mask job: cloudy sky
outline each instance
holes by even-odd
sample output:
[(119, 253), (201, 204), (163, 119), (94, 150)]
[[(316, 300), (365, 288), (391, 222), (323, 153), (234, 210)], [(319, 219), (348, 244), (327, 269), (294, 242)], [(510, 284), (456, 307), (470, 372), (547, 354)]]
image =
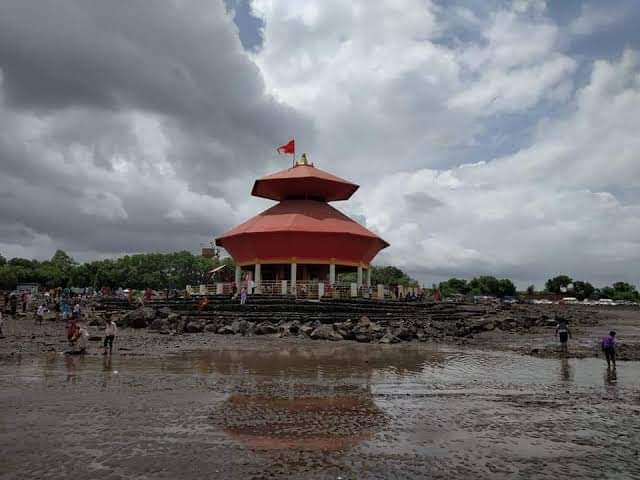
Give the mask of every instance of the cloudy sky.
[(511, 277), (522, 287), (562, 272), (600, 284), (618, 280), (640, 283), (640, 23), (638, 1), (446, 0), (225, 0), (149, 2), (145, 0), (7, 0), (0, 2), (0, 254), (47, 259), (59, 247), (82, 260), (128, 253), (187, 249), (195, 251), (225, 229), (270, 206), (271, 202), (248, 197), (254, 177), (288, 166), (289, 159), (275, 154), (275, 147), (293, 137), (316, 165), (362, 185), (352, 200), (335, 205), (383, 237), (393, 245), (378, 256), (377, 264), (396, 264), (427, 283), (449, 277), (488, 274)]

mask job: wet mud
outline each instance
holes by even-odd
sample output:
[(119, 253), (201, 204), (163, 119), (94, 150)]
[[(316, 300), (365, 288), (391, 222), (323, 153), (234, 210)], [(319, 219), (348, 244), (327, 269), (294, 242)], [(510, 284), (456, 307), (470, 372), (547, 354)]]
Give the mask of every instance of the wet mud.
[(197, 351), (163, 353), (162, 348), (143, 356), (125, 355), (126, 351), (112, 355), (66, 356), (58, 352), (5, 355), (0, 361), (0, 478), (148, 479), (243, 478), (341, 479), (504, 478), (638, 478), (640, 474), (640, 363), (620, 362), (616, 371), (607, 370), (602, 359), (538, 358), (510, 353), (419, 344), (377, 345), (301, 341), (272, 338), (232, 338), (217, 343), (211, 339)]

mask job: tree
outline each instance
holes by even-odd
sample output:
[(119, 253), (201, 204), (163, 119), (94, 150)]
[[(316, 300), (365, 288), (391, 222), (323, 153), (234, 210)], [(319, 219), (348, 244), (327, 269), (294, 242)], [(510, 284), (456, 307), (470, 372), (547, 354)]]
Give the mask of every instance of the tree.
[(562, 292), (562, 289), (567, 287), (568, 285), (573, 283), (573, 279), (566, 275), (560, 275), (553, 278), (547, 280), (545, 284), (545, 290), (550, 293), (554, 293), (558, 294)]
[(498, 279), (492, 276), (480, 276), (472, 279), (469, 283), (470, 291), (475, 295), (488, 295), (500, 297), (513, 296), (516, 294), (516, 288), (512, 281), (508, 279)]
[(462, 279), (455, 278), (451, 278), (444, 282), (440, 282), (438, 287), (444, 297), (450, 296), (456, 294), (460, 294), (465, 295), (471, 291), (471, 287), (469, 285), (466, 280)]
[(589, 282), (579, 281), (575, 281), (574, 284), (574, 290), (573, 290), (575, 297), (581, 300), (587, 299), (591, 297), (595, 292), (595, 288)]
[(0, 267), (5, 266), (7, 263), (7, 261), (5, 257), (0, 254)]
[(409, 276), (399, 268), (392, 266), (381, 266), (383, 267), (371, 266), (371, 281), (373, 285), (380, 284), (389, 285), (418, 286), (418, 282)]
[(533, 285), (529, 285), (527, 288), (526, 293), (527, 291), (527, 295), (531, 297), (532, 296), (535, 294), (535, 286)]

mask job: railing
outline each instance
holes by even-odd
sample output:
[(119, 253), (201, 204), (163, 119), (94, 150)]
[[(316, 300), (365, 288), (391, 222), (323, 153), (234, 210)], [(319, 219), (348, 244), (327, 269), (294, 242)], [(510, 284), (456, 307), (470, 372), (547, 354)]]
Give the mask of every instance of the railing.
[(310, 281), (297, 281), (294, 286), (288, 281), (268, 281), (254, 282), (242, 281), (238, 286), (233, 282), (223, 282), (195, 287), (187, 286), (188, 295), (223, 295), (227, 296), (239, 294), (244, 287), (249, 295), (257, 294), (269, 296), (292, 295), (302, 299), (316, 300), (322, 298), (348, 299), (353, 298), (366, 298), (378, 300), (386, 300), (402, 298), (409, 293), (416, 295), (420, 292), (418, 288), (391, 287), (383, 285), (367, 286), (354, 283), (337, 282), (332, 285), (328, 282)]

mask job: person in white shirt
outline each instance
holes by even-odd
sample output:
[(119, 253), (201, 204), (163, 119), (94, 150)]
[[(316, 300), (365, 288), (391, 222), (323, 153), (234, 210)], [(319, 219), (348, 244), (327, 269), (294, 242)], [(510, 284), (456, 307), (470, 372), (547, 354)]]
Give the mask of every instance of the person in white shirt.
[(42, 325), (43, 317), (47, 310), (44, 304), (42, 304), (38, 306), (36, 313), (36, 322), (40, 325)]
[(116, 324), (113, 320), (109, 319), (105, 327), (104, 350), (103, 354), (106, 355), (107, 353), (107, 344), (109, 347), (109, 354), (111, 354), (113, 347), (113, 343), (118, 331)]

